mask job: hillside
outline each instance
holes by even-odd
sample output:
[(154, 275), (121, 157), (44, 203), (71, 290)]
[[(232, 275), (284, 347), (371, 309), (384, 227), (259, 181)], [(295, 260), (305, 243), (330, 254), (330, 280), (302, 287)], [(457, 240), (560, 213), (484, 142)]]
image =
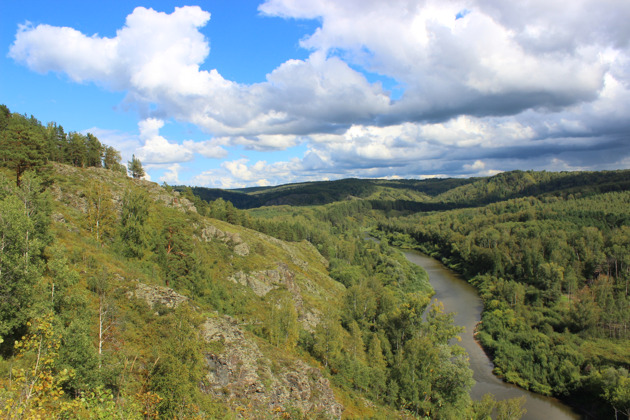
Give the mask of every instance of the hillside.
[[(312, 332), (329, 306), (338, 304), (343, 287), (327, 276), (327, 262), (306, 242), (290, 244), (249, 230), (199, 216), (190, 202), (151, 183), (133, 179), (105, 169), (83, 169), (55, 164), (51, 176), (51, 243), (45, 250), (47, 262), (43, 280), (37, 283), (50, 297), (31, 295), (38, 304), (50, 306), (56, 314), (53, 333), (62, 341), (55, 363), (74, 370), (74, 378), (61, 383), (61, 387), (72, 393), (79, 393), (100, 383), (120, 394), (153, 396), (162, 400), (153, 407), (160, 412), (187, 413), (192, 416), (196, 410), (212, 408), (214, 414), (241, 413), (282, 413), (289, 409), (339, 418), (344, 408), (335, 399), (332, 387), (313, 359), (300, 357), (293, 351), (300, 330)], [(131, 230), (128, 244), (115, 239), (115, 232), (129, 205), (146, 205), (143, 232)], [(89, 345), (97, 337), (98, 353)], [(192, 394), (183, 400), (176, 401), (186, 393)], [(197, 382), (205, 385), (194, 390)]]
[[(520, 413), (519, 401), (494, 401), (491, 396), (472, 402), (468, 393), (473, 382), (466, 353), (454, 341), (461, 331), (438, 304), (427, 310), (432, 290), (425, 273), (389, 245), (421, 248), (465, 275), (478, 288), (486, 307), (477, 336), (494, 359), (498, 375), (523, 387), (576, 402), (586, 401), (602, 414), (630, 410), (624, 391), (628, 382), (628, 281), (629, 171), (585, 173), (510, 172), (488, 178), (429, 180), (345, 180), (233, 191), (211, 191), (219, 197), (207, 202), (194, 194), (209, 190), (163, 186), (141, 180), (141, 163), (133, 158), (130, 179), (118, 152), (89, 134), (66, 133), (55, 123), (43, 124), (2, 108), (0, 143), (4, 152), (0, 176), (0, 398), (8, 418), (395, 418), (483, 418), (494, 409)], [(254, 208), (242, 211), (221, 196), (228, 193)], [(368, 230), (382, 241), (365, 240)]]
[[(438, 388), (440, 368), (460, 370), (466, 379), (470, 374), (462, 354), (446, 342), (459, 330), (450, 327), (450, 317), (435, 311), (425, 322), (420, 319), (431, 293), (424, 273), (408, 265), (400, 254), (369, 241), (329, 237), (333, 245), (347, 250), (325, 258), (310, 241), (284, 241), (257, 231), (201, 215), (193, 202), (174, 191), (103, 168), (81, 168), (50, 162), (42, 180), (29, 171), (23, 173), (19, 188), (2, 175), (2, 234), (19, 234), (31, 222), (38, 226), (22, 243), (29, 246), (28, 275), (13, 276), (3, 256), (0, 279), (5, 286), (11, 275), (20, 283), (13, 293), (19, 304), (0, 308), (2, 319), (1, 399), (10, 418), (25, 412), (50, 418), (86, 418), (100, 411), (116, 418), (137, 418), (142, 411), (161, 418), (332, 418), (351, 417), (402, 418), (437, 408), (438, 401), (404, 407), (397, 402), (407, 378), (403, 352), (421, 344), (411, 339), (421, 332), (426, 352), (436, 354), (416, 367), (423, 370), (431, 362), (436, 376), (426, 375), (422, 382), (426, 390), (451, 400), (437, 411), (470, 410), (469, 378), (448, 391)], [(5, 257), (24, 255), (23, 248), (5, 249)], [(27, 214), (19, 212), (20, 202), (32, 208)], [(359, 311), (356, 299), (369, 304)], [(7, 226), (9, 218), (22, 221)]]
[[(297, 418), (408, 418), (422, 416), (445, 418), (468, 416), (495, 406), (509, 408), (512, 402), (486, 400), (480, 407), (468, 394), (473, 381), (465, 352), (452, 340), (461, 332), (438, 304), (426, 313), (432, 291), (426, 273), (390, 246), (365, 239), (365, 228), (383, 215), (366, 201), (343, 194), (345, 200), (318, 207), (270, 207), (268, 213), (245, 213), (223, 199), (205, 202), (185, 188), (181, 194), (170, 188), (142, 180), (142, 164), (134, 156), (125, 169), (118, 151), (101, 143), (93, 134), (66, 133), (61, 126), (11, 112), (2, 105), (0, 115), (0, 278), (0, 401), (6, 418)], [(424, 198), (423, 193), (388, 191), (378, 181), (373, 187), (358, 186), (354, 194), (386, 194), (409, 199)], [(318, 185), (318, 192), (334, 198), (342, 192), (338, 185), (329, 192)]]

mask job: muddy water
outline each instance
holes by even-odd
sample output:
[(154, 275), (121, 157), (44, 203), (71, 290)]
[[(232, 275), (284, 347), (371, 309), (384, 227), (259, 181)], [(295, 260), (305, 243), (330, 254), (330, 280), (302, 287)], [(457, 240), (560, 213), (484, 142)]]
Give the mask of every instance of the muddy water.
[(498, 400), (526, 395), (525, 407), (528, 412), (521, 418), (529, 420), (551, 419), (555, 420), (578, 419), (582, 417), (569, 407), (554, 399), (529, 392), (520, 388), (502, 381), (492, 374), (493, 365), (473, 337), (475, 325), (479, 322), (483, 305), (474, 287), (436, 260), (417, 252), (405, 252), (406, 259), (424, 268), (428, 273), (430, 282), (436, 293), (434, 297), (443, 303), (446, 311), (455, 312), (455, 324), (465, 327), (461, 344), (466, 350), (470, 357), (470, 365), (474, 372), (473, 376), (476, 382), (471, 391), (471, 397), (476, 400), (480, 399), (485, 393), (492, 393)]

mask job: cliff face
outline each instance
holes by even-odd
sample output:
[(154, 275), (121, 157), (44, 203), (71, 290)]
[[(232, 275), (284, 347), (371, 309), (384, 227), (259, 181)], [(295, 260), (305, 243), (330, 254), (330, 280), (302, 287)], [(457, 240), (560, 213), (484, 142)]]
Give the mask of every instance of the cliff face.
[[(269, 328), (267, 314), (273, 312), (280, 296), (293, 307), (297, 330), (314, 331), (323, 313), (338, 302), (344, 287), (331, 279), (326, 272), (328, 263), (309, 242), (288, 243), (239, 226), (200, 216), (191, 202), (150, 182), (133, 180), (104, 169), (81, 169), (55, 164), (52, 196), (54, 200), (53, 229), (76, 255), (77, 261), (90, 261), (91, 267), (84, 271), (97, 270), (104, 264), (117, 279), (108, 294), (122, 296), (114, 305), (118, 307), (117, 331), (133, 328), (143, 328), (141, 324), (127, 328), (123, 314), (127, 305), (145, 313), (146, 322), (157, 322), (165, 311), (172, 311), (180, 305), (188, 305), (202, 320), (198, 333), (205, 365), (203, 379), (198, 385), (203, 393), (222, 403), (232, 413), (244, 418), (341, 418), (344, 408), (335, 396), (333, 387), (317, 363), (308, 357), (300, 357), (293, 346), (276, 347), (264, 337)], [(130, 189), (140, 191), (150, 199), (148, 222), (153, 230), (146, 235), (156, 245), (148, 245), (139, 260), (126, 260), (117, 254), (115, 229), (122, 216), (123, 196)], [(100, 198), (106, 201), (112, 212), (110, 236), (94, 241), (91, 225), (94, 201), (86, 186), (94, 190), (103, 188)], [(205, 264), (197, 283), (185, 283), (177, 276), (168, 276), (169, 263), (186, 275), (196, 270), (191, 261)], [(231, 301), (228, 311), (207, 303), (217, 301), (216, 290), (222, 290)], [(119, 339), (115, 352), (131, 345), (132, 338)], [(185, 231), (189, 234), (178, 249), (176, 234)], [(169, 230), (173, 220), (178, 219), (178, 225)], [(143, 366), (152, 366), (149, 356)], [(166, 244), (160, 252), (160, 241)], [(102, 345), (107, 351), (107, 339)]]
[[(246, 418), (251, 418), (263, 413), (273, 415), (291, 412), (300, 416), (319, 418), (340, 418), (344, 407), (336, 401), (329, 380), (323, 376), (320, 370), (297, 358), (281, 354), (250, 333), (242, 329), (236, 319), (226, 315), (217, 315), (206, 318), (200, 329), (201, 336), (208, 345), (204, 353), (207, 370), (205, 377), (207, 385), (203, 387), (203, 391), (226, 403), (236, 412)], [(161, 305), (168, 308), (174, 308), (181, 304), (189, 302), (188, 298), (166, 287), (148, 285), (137, 282), (135, 288), (128, 293), (128, 297), (142, 299), (152, 308)], [(273, 282), (276, 278), (274, 274), (263, 280)], [(259, 274), (259, 278), (265, 277)]]
[(343, 406), (336, 401), (329, 382), (317, 368), (310, 366), (301, 360), (277, 355), (273, 360), (264, 354), (258, 344), (241, 329), (233, 318), (225, 317), (208, 318), (202, 328), (203, 337), (208, 343), (213, 343), (218, 350), (207, 352), (205, 356), (208, 367), (207, 379), (210, 385), (206, 391), (218, 398), (226, 399), (232, 408), (246, 417), (262, 412), (277, 413), (291, 410), (312, 417), (340, 418), (343, 411)]

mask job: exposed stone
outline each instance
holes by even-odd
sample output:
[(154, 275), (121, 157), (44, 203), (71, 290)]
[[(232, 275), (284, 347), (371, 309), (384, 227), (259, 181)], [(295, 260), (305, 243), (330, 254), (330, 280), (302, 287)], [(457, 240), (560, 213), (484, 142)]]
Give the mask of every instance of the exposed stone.
[(161, 304), (169, 308), (174, 308), (189, 299), (169, 288), (155, 285), (149, 285), (138, 282), (135, 289), (127, 293), (130, 298), (134, 296), (138, 298), (146, 301), (148, 305), (152, 308), (157, 304)]
[(201, 239), (206, 242), (208, 242), (214, 239), (218, 240), (228, 245), (233, 247), (234, 253), (240, 256), (245, 256), (249, 255), (250, 251), (249, 245), (244, 241), (238, 233), (233, 233), (222, 231), (215, 226), (207, 223), (201, 231)]
[(300, 323), (303, 329), (309, 332), (313, 333), (316, 327), (319, 323), (321, 319), (321, 313), (312, 307), (311, 309), (299, 314), (298, 320)]
[(234, 253), (238, 255), (243, 257), (249, 255), (250, 251), (249, 247), (247, 243), (243, 243), (236, 245), (234, 248)]
[(251, 413), (274, 412), (290, 407), (299, 410), (306, 418), (325, 417), (340, 418), (344, 407), (335, 400), (329, 381), (315, 368), (298, 359), (278, 358), (273, 362), (265, 356), (253, 339), (248, 339), (234, 319), (227, 317), (207, 318), (202, 327), (202, 335), (207, 342), (220, 344), (221, 350), (207, 353), (206, 358), (208, 369), (207, 379), (210, 385), (205, 391), (218, 398), (226, 400), (235, 407), (250, 406)]
[(270, 291), (282, 286), (286, 287), (289, 292), (293, 295), (294, 299), (301, 307), (302, 299), (299, 287), (295, 281), (295, 274), (289, 269), (287, 265), (283, 263), (279, 263), (277, 269), (257, 271), (245, 274), (241, 270), (228, 278), (232, 281), (250, 287), (255, 294), (261, 297), (265, 296)]

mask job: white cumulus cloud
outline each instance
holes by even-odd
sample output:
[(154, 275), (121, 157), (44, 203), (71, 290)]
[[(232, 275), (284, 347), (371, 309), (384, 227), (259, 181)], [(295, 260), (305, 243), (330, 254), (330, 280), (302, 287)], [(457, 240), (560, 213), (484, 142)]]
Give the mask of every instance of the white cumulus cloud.
[(139, 122), (140, 140), (144, 142), (143, 146), (137, 149), (137, 156), (143, 163), (150, 164), (160, 164), (189, 161), (193, 159), (193, 152), (185, 146), (170, 142), (165, 138), (159, 135), (159, 129), (163, 127), (164, 121), (152, 118), (149, 118)]
[[(179, 168), (172, 165), (192, 160), (195, 154), (214, 159), (225, 158), (232, 145), (259, 152), (286, 149), (302, 144), (309, 149), (304, 156), (283, 162), (231, 160), (220, 168), (197, 175), (193, 183), (236, 186), (349, 176), (430, 176), (447, 173), (461, 175), (518, 168), (603, 167), (627, 167), (630, 96), (630, 2), (611, 0), (528, 0), (517, 2), (494, 0), (310, 0), (267, 0), (258, 9), (268, 18), (317, 19), (319, 27), (299, 44), (310, 51), (307, 59), (282, 62), (259, 83), (245, 84), (224, 78), (219, 69), (201, 70), (210, 53), (209, 41), (202, 32), (212, 16), (197, 6), (185, 6), (168, 13), (137, 7), (112, 38), (82, 33), (72, 28), (25, 24), (20, 26), (8, 55), (38, 73), (63, 73), (73, 82), (90, 83), (126, 93), (126, 102), (135, 104), (140, 116), (137, 156), (152, 165), (171, 165), (167, 176), (176, 179)], [(158, 134), (166, 120), (193, 123), (213, 137), (209, 140), (173, 142)], [(390, 97), (386, 81), (400, 87), (402, 96)]]

